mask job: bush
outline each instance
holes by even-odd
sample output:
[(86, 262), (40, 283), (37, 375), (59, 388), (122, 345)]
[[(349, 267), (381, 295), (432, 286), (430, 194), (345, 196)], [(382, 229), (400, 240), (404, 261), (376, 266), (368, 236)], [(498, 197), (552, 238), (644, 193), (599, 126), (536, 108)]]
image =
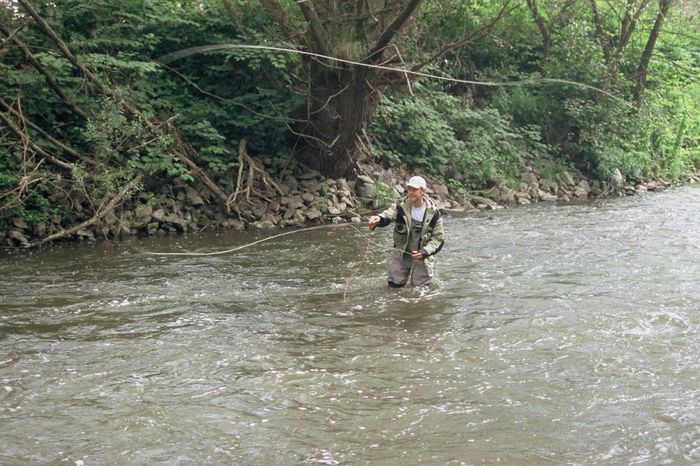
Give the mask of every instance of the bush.
[(499, 179), (518, 178), (525, 158), (547, 153), (548, 147), (540, 141), (540, 128), (531, 126), (520, 128), (514, 125), (511, 119), (494, 108), (471, 110), (457, 98), (438, 91), (433, 91), (416, 97), (385, 98), (377, 112), (371, 126), (371, 134), (376, 141), (375, 156), (388, 165), (405, 165), (445, 179), (454, 187), (459, 185), (474, 188), (489, 186)]

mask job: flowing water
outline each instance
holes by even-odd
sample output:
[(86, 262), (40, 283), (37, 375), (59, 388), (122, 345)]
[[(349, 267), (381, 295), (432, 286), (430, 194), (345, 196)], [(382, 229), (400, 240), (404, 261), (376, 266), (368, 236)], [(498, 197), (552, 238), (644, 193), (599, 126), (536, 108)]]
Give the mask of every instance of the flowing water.
[(575, 205), (543, 205), (446, 218), (447, 242), (438, 258), (436, 286), (426, 290), (385, 288), (385, 272), (391, 237), (389, 228), (372, 233), (346, 225), (295, 233), (228, 254), (205, 256), (149, 256), (142, 251), (211, 252), (234, 248), (270, 234), (213, 233), (148, 240), (61, 246), (39, 252), (3, 253), (0, 266), (0, 465), (46, 464), (385, 464), (700, 464), (700, 187), (693, 186), (661, 193)]

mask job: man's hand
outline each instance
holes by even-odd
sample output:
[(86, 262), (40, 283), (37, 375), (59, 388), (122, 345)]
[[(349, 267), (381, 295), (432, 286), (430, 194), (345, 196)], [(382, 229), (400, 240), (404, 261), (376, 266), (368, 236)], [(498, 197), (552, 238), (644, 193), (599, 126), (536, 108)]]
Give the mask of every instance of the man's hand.
[(423, 260), (423, 255), (421, 251), (412, 251), (411, 256), (412, 260), (415, 261), (419, 261)]
[(380, 217), (376, 215), (372, 215), (368, 220), (368, 225), (370, 229), (370, 230), (374, 230), (377, 226), (380, 221)]

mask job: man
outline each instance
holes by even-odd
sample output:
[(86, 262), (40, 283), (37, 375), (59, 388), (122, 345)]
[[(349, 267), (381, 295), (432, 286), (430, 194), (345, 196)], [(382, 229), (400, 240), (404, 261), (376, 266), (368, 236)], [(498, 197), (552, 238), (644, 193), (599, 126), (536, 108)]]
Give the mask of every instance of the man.
[(389, 259), (389, 270), (388, 283), (390, 287), (404, 287), (409, 279), (414, 286), (422, 286), (427, 284), (431, 281), (433, 274), (434, 255), (442, 249), (444, 229), (441, 215), (433, 200), (426, 195), (427, 185), (425, 179), (419, 176), (412, 176), (406, 186), (406, 197), (380, 214), (372, 216), (368, 219), (369, 229), (374, 230), (377, 226), (384, 227), (395, 221), (394, 236), (394, 250)]

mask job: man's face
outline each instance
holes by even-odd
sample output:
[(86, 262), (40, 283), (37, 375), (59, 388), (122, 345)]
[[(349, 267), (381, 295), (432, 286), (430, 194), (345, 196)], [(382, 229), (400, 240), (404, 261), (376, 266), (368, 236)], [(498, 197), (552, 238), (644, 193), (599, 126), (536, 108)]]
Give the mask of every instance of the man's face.
[(421, 188), (414, 188), (410, 186), (406, 186), (407, 192), (407, 196), (410, 202), (413, 203), (420, 200), (423, 196), (425, 192), (425, 189)]

